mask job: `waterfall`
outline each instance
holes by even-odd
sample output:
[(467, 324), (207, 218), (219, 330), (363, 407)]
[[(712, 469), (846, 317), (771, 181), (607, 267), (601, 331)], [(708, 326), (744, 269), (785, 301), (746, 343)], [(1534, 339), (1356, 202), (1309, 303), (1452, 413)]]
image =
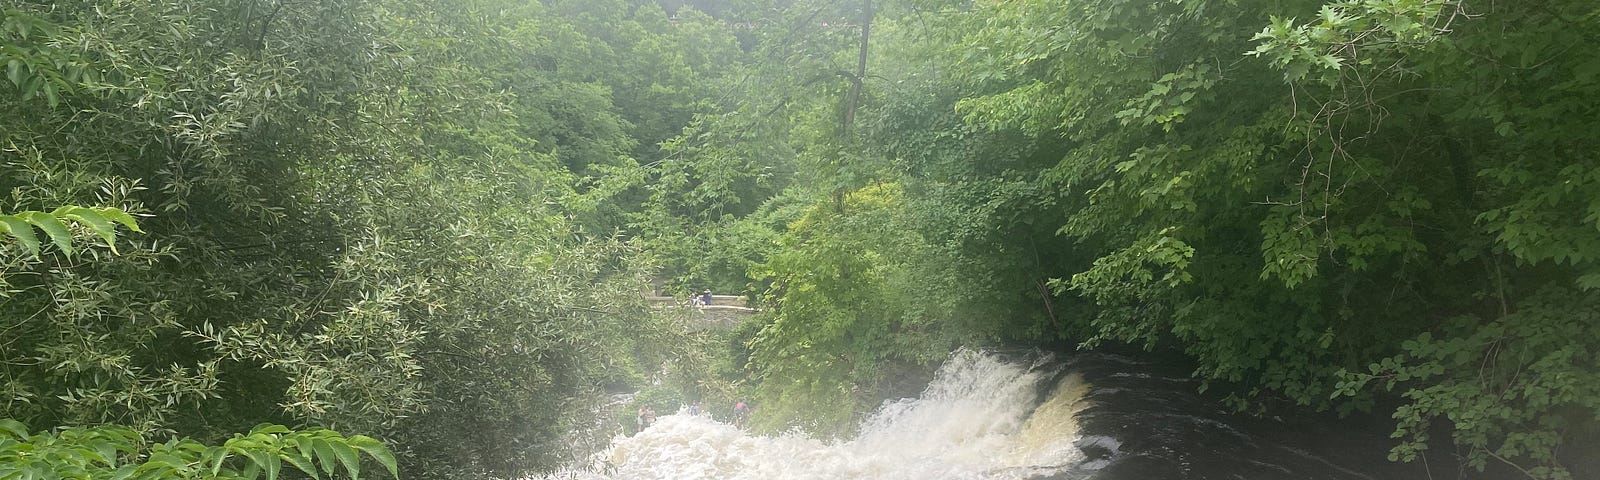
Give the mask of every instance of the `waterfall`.
[(1073, 415), (1085, 406), (1082, 398), (1087, 389), (1080, 377), (1060, 381), (1054, 390), (1041, 395), (1042, 388), (1056, 379), (1056, 368), (1049, 361), (1008, 362), (995, 355), (963, 350), (953, 354), (919, 398), (887, 402), (864, 421), (855, 440), (821, 441), (796, 432), (775, 436), (756, 436), (708, 418), (678, 414), (662, 416), (652, 428), (632, 437), (619, 437), (584, 470), (553, 473), (545, 478), (582, 480), (605, 479), (1024, 479), (1065, 471), (1083, 459)]
[(705, 416), (667, 415), (638, 436), (613, 438), (609, 447), (577, 469), (545, 475), (544, 480), (663, 479), (847, 479), (876, 480), (969, 479), (1148, 480), (1152, 479), (1353, 480), (1429, 478), (1428, 464), (1395, 464), (1385, 460), (1388, 426), (1363, 427), (1360, 422), (1307, 413), (1293, 418), (1258, 417), (1228, 412), (1213, 398), (1201, 395), (1185, 364), (1140, 361), (1117, 355), (1078, 353), (1059, 361), (1047, 355), (1007, 355), (961, 350), (952, 354), (919, 397), (886, 402), (862, 422), (854, 439), (819, 440), (797, 432), (774, 436), (753, 435)]

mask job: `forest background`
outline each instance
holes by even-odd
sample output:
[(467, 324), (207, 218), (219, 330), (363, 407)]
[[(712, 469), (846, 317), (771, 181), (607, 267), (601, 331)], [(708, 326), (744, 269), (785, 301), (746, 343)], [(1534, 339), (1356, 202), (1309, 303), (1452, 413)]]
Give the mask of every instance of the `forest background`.
[[(735, 0), (712, 2), (445, 0), (146, 0), (51, 2), (6, 0), (0, 25), (0, 114), (0, 221), (0, 414), (32, 429), (123, 424), (150, 443), (181, 435), (215, 443), (262, 422), (332, 429), (386, 441), (407, 478), (511, 478), (552, 468), (566, 459), (570, 432), (603, 392), (644, 388), (674, 366), (649, 401), (754, 399), (757, 427), (842, 434), (882, 399), (915, 392), (914, 379), (959, 345), (1129, 345), (1186, 354), (1208, 393), (1247, 413), (1379, 410), (1395, 419), (1396, 461), (1443, 442), (1479, 469), (1492, 463), (1534, 478), (1571, 478), (1600, 435), (1600, 157), (1600, 7), (1581, 0), (1120, 1), (1116, 0)], [(725, 335), (695, 330), (643, 303), (653, 279), (672, 295), (704, 288), (745, 295), (766, 310)]]

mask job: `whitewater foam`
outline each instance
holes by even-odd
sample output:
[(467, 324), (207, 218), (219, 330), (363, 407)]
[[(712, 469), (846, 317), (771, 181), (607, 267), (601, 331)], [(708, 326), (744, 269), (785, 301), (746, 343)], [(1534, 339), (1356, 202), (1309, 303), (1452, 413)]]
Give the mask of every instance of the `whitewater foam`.
[(863, 422), (857, 439), (824, 442), (798, 433), (769, 436), (753, 435), (705, 416), (693, 417), (681, 414), (662, 416), (654, 426), (632, 437), (619, 436), (585, 469), (549, 474), (548, 480), (655, 479), (929, 479), (1021, 479), (1064, 471), (1084, 458), (1074, 443), (1079, 437), (1074, 415), (1088, 406), (1083, 398), (1089, 387), (1081, 376), (1069, 375), (1042, 402), (1039, 396), (1041, 383), (1054, 380), (1054, 371), (1035, 367), (1047, 363), (1022, 364), (1006, 361), (994, 355), (964, 350), (952, 354), (920, 398), (887, 402)]

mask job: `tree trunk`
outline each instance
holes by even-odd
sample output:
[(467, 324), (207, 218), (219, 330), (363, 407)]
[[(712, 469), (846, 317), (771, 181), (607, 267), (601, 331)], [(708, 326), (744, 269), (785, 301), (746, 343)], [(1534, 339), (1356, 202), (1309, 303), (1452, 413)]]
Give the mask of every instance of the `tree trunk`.
[(842, 131), (847, 134), (852, 128), (861, 93), (864, 86), (873, 11), (872, 0), (862, 0), (861, 35), (858, 57), (857, 67), (852, 80), (852, 84), (847, 101), (847, 105), (842, 120)]

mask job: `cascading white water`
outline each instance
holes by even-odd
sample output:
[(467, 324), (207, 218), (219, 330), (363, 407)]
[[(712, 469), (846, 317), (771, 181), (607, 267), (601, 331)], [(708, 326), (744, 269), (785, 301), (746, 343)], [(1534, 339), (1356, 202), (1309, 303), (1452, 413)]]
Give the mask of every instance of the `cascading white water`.
[(1073, 442), (1079, 438), (1073, 415), (1087, 406), (1082, 397), (1087, 388), (1080, 377), (1070, 375), (1042, 403), (1038, 397), (1040, 382), (1049, 381), (1055, 373), (1004, 361), (993, 355), (963, 350), (951, 355), (920, 398), (889, 402), (863, 422), (857, 439), (827, 443), (795, 433), (772, 437), (750, 435), (725, 423), (680, 414), (661, 417), (656, 425), (633, 437), (617, 437), (589, 470), (551, 474), (545, 479), (930, 479), (1022, 479), (1062, 471), (1082, 458)]

